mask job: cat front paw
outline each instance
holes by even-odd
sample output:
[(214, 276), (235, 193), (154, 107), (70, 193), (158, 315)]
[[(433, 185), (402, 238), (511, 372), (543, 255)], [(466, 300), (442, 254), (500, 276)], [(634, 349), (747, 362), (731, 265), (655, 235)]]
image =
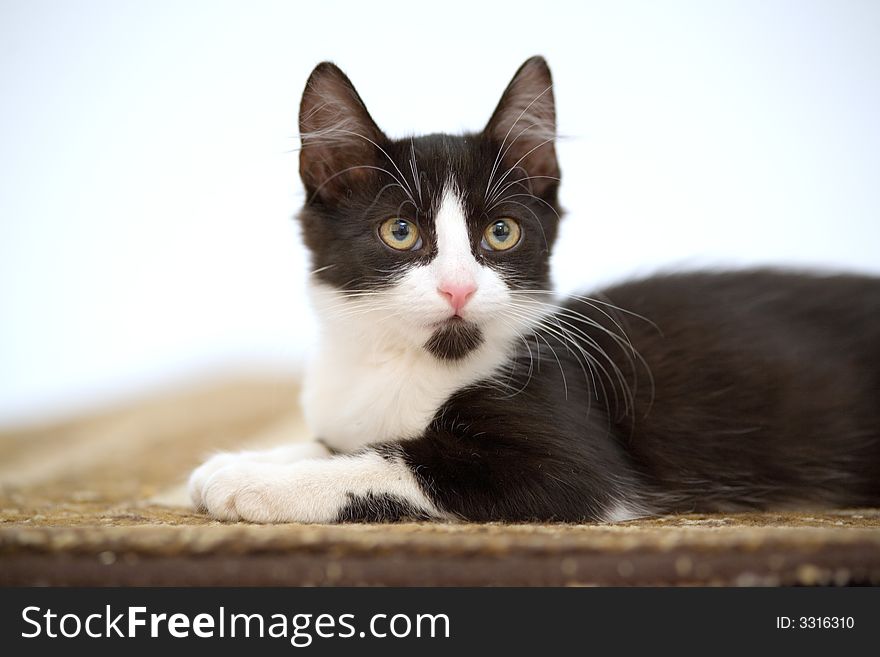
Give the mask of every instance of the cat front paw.
[(408, 466), (398, 457), (367, 450), (361, 454), (323, 458), (310, 458), (288, 463), (269, 463), (238, 459), (231, 462), (221, 458), (210, 464), (206, 463), (203, 471), (193, 475), (194, 499), (214, 518), (225, 521), (331, 523), (352, 520), (358, 521), (395, 519), (402, 517), (436, 518), (445, 516), (427, 497)]
[(311, 479), (309, 462), (290, 464), (277, 464), (240, 461), (221, 468), (209, 476), (202, 489), (202, 502), (205, 510), (216, 519), (227, 521), (245, 521), (257, 523), (296, 522), (315, 523), (335, 521), (340, 505), (332, 490), (324, 490), (320, 483)]
[(213, 456), (200, 466), (195, 469), (191, 474), (188, 481), (188, 489), (191, 500), (195, 509), (203, 511), (207, 510), (204, 501), (204, 493), (205, 485), (212, 475), (223, 468), (241, 460), (241, 455), (230, 453), (221, 453)]
[(246, 451), (234, 453), (220, 453), (211, 457), (193, 471), (188, 480), (188, 491), (194, 507), (198, 510), (207, 511), (204, 498), (204, 494), (207, 483), (212, 476), (223, 468), (236, 464), (246, 463), (287, 464), (306, 459), (329, 457), (330, 453), (324, 445), (316, 442), (308, 442), (285, 446), (263, 451)]
[(220, 468), (214, 472), (205, 480), (201, 493), (203, 507), (213, 517), (219, 520), (232, 521), (243, 520), (258, 523), (282, 522), (289, 519), (289, 509), (285, 509), (283, 502), (287, 497), (283, 488), (284, 477), (279, 477), (274, 471), (280, 466), (241, 461)]

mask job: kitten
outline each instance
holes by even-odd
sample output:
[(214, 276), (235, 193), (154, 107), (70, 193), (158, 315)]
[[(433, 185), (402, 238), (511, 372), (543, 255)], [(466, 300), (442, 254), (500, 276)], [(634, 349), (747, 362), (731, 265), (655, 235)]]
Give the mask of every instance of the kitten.
[(299, 218), (314, 265), (310, 293), (322, 325), (321, 344), (306, 379), (302, 405), (317, 442), (260, 453), (222, 454), (209, 460), (191, 475), (190, 490), (195, 505), (219, 519), (270, 522), (386, 521), (404, 518), (524, 521), (618, 521), (657, 513), (794, 507), (880, 504), (880, 280), (852, 275), (825, 276), (768, 271), (664, 275), (557, 302), (550, 290), (549, 259), (561, 213), (557, 197), (560, 175), (554, 147), (555, 111), (550, 71), (538, 56), (519, 68), (482, 133), (391, 140), (377, 127), (348, 78), (334, 64), (320, 63), (309, 79), (301, 102), (301, 175), (307, 196)]

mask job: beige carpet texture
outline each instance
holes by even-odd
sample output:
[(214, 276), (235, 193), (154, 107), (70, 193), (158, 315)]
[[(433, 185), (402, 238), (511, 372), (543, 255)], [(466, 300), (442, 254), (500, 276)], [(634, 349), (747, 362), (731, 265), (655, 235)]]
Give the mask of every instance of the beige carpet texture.
[(182, 486), (190, 470), (214, 450), (275, 446), (286, 440), (304, 440), (307, 434), (297, 408), (297, 383), (288, 380), (255, 378), (219, 385), (194, 387), (127, 403), (105, 411), (49, 425), (0, 433), (0, 585), (123, 585), (146, 586), (200, 585), (569, 586), (614, 585), (880, 585), (880, 509), (856, 509), (791, 513), (671, 516), (607, 525), (429, 523), (265, 526), (214, 521), (186, 507)]

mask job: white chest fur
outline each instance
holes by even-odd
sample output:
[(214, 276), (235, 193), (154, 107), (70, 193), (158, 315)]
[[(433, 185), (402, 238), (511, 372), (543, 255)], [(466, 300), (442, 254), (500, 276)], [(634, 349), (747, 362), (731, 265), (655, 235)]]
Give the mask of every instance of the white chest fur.
[(444, 402), (456, 391), (492, 375), (504, 358), (498, 351), (485, 346), (462, 363), (450, 364), (441, 362), (423, 350), (358, 349), (354, 341), (331, 335), (323, 336), (321, 346), (307, 373), (302, 400), (307, 422), (314, 435), (339, 451), (352, 451), (369, 444), (417, 438), (428, 425)]

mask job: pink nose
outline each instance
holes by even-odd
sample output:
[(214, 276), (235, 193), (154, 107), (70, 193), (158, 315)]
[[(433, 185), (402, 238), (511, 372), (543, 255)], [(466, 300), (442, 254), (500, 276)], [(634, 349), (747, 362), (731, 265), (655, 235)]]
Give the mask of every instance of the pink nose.
[(472, 281), (462, 283), (460, 282), (442, 282), (438, 288), (438, 291), (448, 302), (456, 314), (459, 314), (462, 309), (473, 295), (477, 289), (476, 284)]

